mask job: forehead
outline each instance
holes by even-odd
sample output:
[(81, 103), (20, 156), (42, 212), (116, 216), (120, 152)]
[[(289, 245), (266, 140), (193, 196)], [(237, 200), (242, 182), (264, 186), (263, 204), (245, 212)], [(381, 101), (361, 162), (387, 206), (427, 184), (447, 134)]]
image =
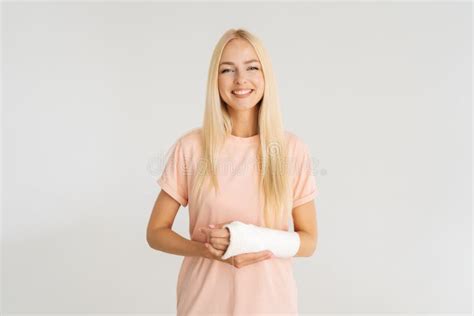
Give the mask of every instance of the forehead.
[(228, 62), (239, 63), (254, 59), (258, 61), (259, 59), (252, 45), (246, 40), (238, 38), (240, 39), (234, 39), (227, 43), (223, 51), (221, 58), (221, 62)]

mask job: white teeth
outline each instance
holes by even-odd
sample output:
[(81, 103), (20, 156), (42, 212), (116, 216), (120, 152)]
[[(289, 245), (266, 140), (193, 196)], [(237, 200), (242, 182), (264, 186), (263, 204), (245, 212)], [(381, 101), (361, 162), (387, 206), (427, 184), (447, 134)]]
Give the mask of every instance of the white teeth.
[(249, 90), (234, 90), (233, 93), (236, 94), (240, 95), (249, 93), (251, 90), (252, 89), (247, 89)]

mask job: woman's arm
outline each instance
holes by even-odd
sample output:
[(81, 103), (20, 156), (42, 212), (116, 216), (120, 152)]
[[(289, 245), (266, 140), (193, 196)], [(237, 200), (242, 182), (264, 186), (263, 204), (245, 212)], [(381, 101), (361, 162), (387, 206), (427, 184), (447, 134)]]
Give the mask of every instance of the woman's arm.
[(316, 210), (314, 200), (312, 200), (309, 202), (296, 207), (292, 210), (292, 214), (294, 226), (294, 231), (298, 233), (300, 237), (300, 248), (295, 256), (307, 257), (312, 256), (315, 251), (317, 247), (318, 236), (317, 223)]
[(153, 249), (177, 255), (184, 256), (202, 256), (203, 251), (205, 250), (205, 246), (203, 243), (187, 239), (178, 234), (169, 228), (157, 228), (150, 232), (147, 238), (148, 243)]
[(148, 243), (151, 248), (161, 251), (177, 255), (186, 256), (203, 256), (206, 251), (204, 243), (186, 239), (172, 230), (172, 226), (177, 213), (181, 205), (167, 193), (163, 190), (161, 190), (157, 198), (148, 224), (146, 238)]
[(157, 250), (173, 254), (185, 256), (195, 256), (213, 259), (232, 265), (237, 268), (239, 268), (270, 258), (267, 251), (250, 254), (245, 254), (233, 257), (225, 260), (220, 258), (222, 251), (214, 249), (208, 249), (203, 242), (189, 240), (172, 231), (172, 227), (176, 214), (180, 207), (179, 203), (162, 189), (154, 205), (147, 229), (147, 241), (150, 247)]
[(267, 228), (243, 223), (239, 221), (233, 221), (232, 223), (223, 225), (229, 232), (229, 241), (228, 246), (222, 258), (226, 259), (230, 257), (244, 253), (266, 250), (270, 250), (277, 257), (286, 258), (295, 256), (308, 257), (312, 255), (316, 249), (317, 233), (314, 199), (304, 204), (296, 207), (292, 211), (295, 232)]

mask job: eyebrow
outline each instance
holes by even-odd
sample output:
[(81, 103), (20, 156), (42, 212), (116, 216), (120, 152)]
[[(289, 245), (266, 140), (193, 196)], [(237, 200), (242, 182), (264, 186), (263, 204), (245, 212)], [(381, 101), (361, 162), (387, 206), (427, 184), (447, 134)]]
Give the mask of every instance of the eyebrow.
[[(243, 63), (245, 64), (248, 64), (254, 62), (259, 62), (258, 60), (254, 59), (250, 60), (247, 61)], [(234, 65), (234, 63), (226, 61), (225, 61), (221, 63), (220, 63), (219, 67), (220, 66), (224, 64)]]

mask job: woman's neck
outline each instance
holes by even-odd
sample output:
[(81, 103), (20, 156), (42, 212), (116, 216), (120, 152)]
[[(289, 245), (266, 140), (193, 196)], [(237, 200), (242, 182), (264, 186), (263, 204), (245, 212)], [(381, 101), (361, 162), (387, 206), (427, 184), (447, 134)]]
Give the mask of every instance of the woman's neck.
[(231, 111), (230, 113), (232, 121), (232, 135), (240, 137), (248, 137), (253, 136), (259, 133), (258, 122), (258, 106), (254, 106), (254, 107), (248, 110), (236, 111)]

